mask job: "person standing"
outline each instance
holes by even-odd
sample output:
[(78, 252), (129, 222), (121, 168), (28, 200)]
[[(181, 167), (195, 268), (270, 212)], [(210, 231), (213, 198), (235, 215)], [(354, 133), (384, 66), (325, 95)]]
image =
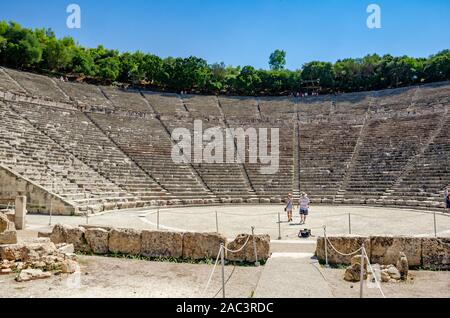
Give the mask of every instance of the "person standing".
[(287, 203), (285, 207), (285, 211), (287, 212), (288, 222), (291, 222), (292, 220), (292, 212), (294, 203), (293, 202), (293, 198), (292, 193), (288, 193), (288, 195), (286, 203)]
[(299, 207), (300, 207), (299, 211), (301, 220), (300, 221), (300, 225), (305, 224), (307, 215), (308, 215), (309, 209), (310, 200), (305, 192), (302, 192), (299, 201)]

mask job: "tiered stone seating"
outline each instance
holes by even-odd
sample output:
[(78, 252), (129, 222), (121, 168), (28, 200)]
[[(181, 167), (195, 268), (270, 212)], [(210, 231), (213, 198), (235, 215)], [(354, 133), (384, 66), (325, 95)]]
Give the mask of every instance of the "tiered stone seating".
[[(76, 83), (0, 68), (0, 107), (2, 122), (0, 126), (0, 162), (19, 174), (68, 200), (81, 211), (91, 211), (156, 204), (232, 202), (279, 202), (289, 192), (307, 191), (313, 202), (384, 204), (442, 207), (442, 190), (449, 182), (449, 116), (450, 84), (446, 82), (384, 91), (301, 98), (281, 97), (220, 97), (134, 91)], [(280, 168), (274, 175), (260, 174), (261, 163), (253, 164), (248, 163), (248, 143), (245, 163), (206, 164), (202, 163), (175, 164), (171, 157), (173, 143), (169, 137), (172, 130), (179, 127), (188, 128), (192, 133), (194, 119), (202, 119), (203, 129), (212, 128), (280, 128)]]
[[(387, 202), (391, 204), (404, 205), (416, 205), (425, 206), (444, 207), (444, 198), (443, 191), (446, 185), (450, 185), (450, 142), (450, 116), (447, 115), (441, 131), (436, 136), (433, 141), (426, 149), (413, 165), (406, 175), (401, 178), (399, 184), (392, 189), (391, 194), (388, 198), (394, 200), (394, 202)], [(435, 123), (440, 119), (435, 118)]]
[(450, 98), (450, 91), (448, 83), (436, 83), (423, 86), (419, 87), (413, 99), (413, 103), (415, 110), (415, 114), (429, 114), (441, 112), (445, 112), (445, 107), (448, 107), (449, 102)]
[(21, 72), (10, 69), (5, 69), (5, 73), (6, 72), (26, 90), (28, 94), (37, 97), (54, 101), (61, 102), (69, 102), (68, 96), (57, 86), (53, 80), (47, 77), (41, 75), (29, 73)]
[(196, 178), (192, 171), (190, 166), (185, 164), (175, 164), (171, 158), (172, 145), (168, 134), (160, 123), (156, 118), (127, 117), (93, 113), (91, 115), (93, 119), (121, 148), (130, 157), (152, 176), (166, 189), (173, 195), (167, 204), (176, 204), (179, 198), (184, 204), (195, 203), (211, 203), (213, 196)]
[(80, 211), (97, 212), (126, 203), (134, 200), (125, 192), (74, 157), (69, 155), (62, 147), (36, 129), (28, 122), (15, 113), (0, 101), (0, 113), (2, 120), (0, 127), (0, 162), (12, 170), (45, 188), (50, 192), (57, 194), (70, 202)]
[(280, 122), (284, 124), (287, 122), (292, 123), (297, 120), (297, 100), (293, 98), (283, 97), (265, 97), (258, 99), (262, 119), (264, 122), (268, 122), (275, 123)]
[(21, 94), (21, 95), (26, 93), (6, 72), (4, 68), (0, 68), (0, 91), (2, 92), (6, 92), (16, 94)]
[(331, 97), (327, 96), (321, 96), (319, 97), (311, 97), (299, 98), (297, 106), (298, 114), (298, 119), (300, 124), (307, 123), (316, 123), (329, 121), (331, 119), (330, 115), (333, 111), (335, 107), (335, 99)]
[(144, 98), (141, 96), (139, 91), (127, 90), (111, 87), (101, 87), (101, 89), (113, 105), (114, 109), (114, 113), (124, 114), (139, 115), (145, 116), (145, 114), (149, 114), (153, 113), (153, 111), (146, 102)]
[(347, 170), (357, 139), (361, 127), (357, 125), (335, 122), (325, 123), (304, 124), (300, 126), (300, 190), (306, 192), (313, 201), (328, 203), (332, 201), (338, 190)]
[(300, 126), (300, 190), (307, 193), (313, 202), (331, 203), (338, 191), (348, 169), (353, 152), (369, 106), (369, 102), (364, 94), (347, 94), (350, 96), (326, 97), (301, 99), (298, 106)]
[(351, 172), (350, 179), (346, 187), (345, 198), (353, 198), (370, 203), (375, 203), (375, 200), (380, 200), (385, 190), (392, 186), (401, 173), (402, 169), (412, 157), (418, 153), (420, 149), (427, 141), (434, 129), (438, 115), (429, 115), (425, 116), (402, 117), (396, 119), (392, 118), (381, 120), (374, 120), (369, 123), (360, 150), (355, 159), (356, 163), (354, 168)]
[[(262, 202), (280, 202), (288, 193), (293, 191), (294, 185), (294, 167), (293, 146), (295, 127), (294, 119), (296, 118), (295, 107), (290, 99), (279, 99), (267, 98), (258, 100), (247, 98), (220, 98), (221, 104), (224, 110), (224, 114), (230, 127), (235, 128), (242, 127), (243, 129), (254, 128), (258, 131), (259, 128), (268, 128), (268, 152), (271, 148), (271, 141), (270, 139), (271, 129), (275, 128), (279, 128), (279, 143), (280, 147), (279, 166), (277, 173), (273, 174), (260, 174), (261, 163), (249, 163), (248, 141), (246, 144), (246, 161), (244, 166), (249, 178), (251, 185)], [(232, 106), (233, 102), (237, 102), (237, 105), (250, 105), (250, 111), (247, 110), (243, 111), (244, 116), (239, 117), (238, 112), (239, 106)], [(276, 100), (277, 104), (275, 107), (271, 103)]]
[(164, 93), (144, 92), (144, 95), (157, 114), (161, 114), (161, 118), (178, 118), (189, 117), (189, 111), (183, 103), (177, 94), (168, 93)]
[[(247, 178), (243, 165), (239, 163), (226, 163), (225, 149), (223, 149), (224, 158), (222, 163), (193, 163), (194, 167), (198, 172), (208, 187), (215, 194), (219, 197), (222, 202), (232, 202), (236, 203), (245, 202), (257, 202), (258, 200)], [(210, 128), (219, 127), (223, 140), (225, 143), (225, 128), (227, 127), (224, 121), (223, 115), (218, 103), (218, 99), (214, 96), (199, 96), (189, 95), (183, 97), (183, 101), (191, 116), (181, 122), (168, 120), (167, 125), (172, 130), (178, 125), (189, 124), (189, 129), (193, 129), (193, 120), (196, 119), (202, 120), (203, 131)], [(203, 145), (205, 146), (208, 142), (204, 140)]]
[(223, 117), (218, 104), (218, 100), (216, 96), (189, 95), (183, 95), (182, 101), (183, 101), (192, 118), (198, 119), (202, 119), (204, 121), (209, 120), (223, 123)]
[(110, 180), (123, 189), (133, 194), (139, 201), (135, 203), (139, 206), (156, 204), (160, 200), (164, 199), (165, 191), (153, 180), (146, 174), (115, 145), (99, 128), (94, 125), (84, 113), (74, 110), (70, 110), (27, 104), (14, 105), (15, 110), (27, 119), (42, 131), (65, 148), (69, 152), (106, 178)]
[(354, 93), (352, 94), (347, 94), (334, 97), (334, 104), (332, 100), (331, 112), (329, 116), (329, 121), (349, 123), (353, 124), (362, 125), (366, 119), (369, 114), (368, 114), (370, 106), (373, 104), (374, 98), (373, 94), (361, 93)]
[(245, 121), (246, 123), (260, 121), (261, 119), (260, 112), (257, 100), (255, 98), (247, 97), (235, 97), (219, 96), (218, 99), (224, 114), (225, 118), (231, 123)]
[[(214, 127), (226, 128), (217, 102), (214, 97), (189, 97), (182, 101), (177, 94), (167, 95), (149, 94), (151, 95), (144, 95), (148, 98), (150, 103), (160, 115), (161, 120), (171, 133), (173, 129), (181, 127), (186, 128), (193, 133), (194, 129), (194, 119), (198, 119), (202, 120), (203, 130)], [(200, 163), (194, 163), (192, 159), (193, 167), (207, 187), (223, 202), (242, 202), (251, 199), (254, 195), (251, 188), (247, 183), (243, 172), (239, 164)], [(166, 107), (169, 103), (172, 107)], [(207, 111), (212, 111), (212, 113), (207, 113)], [(195, 118), (192, 114), (196, 114)], [(202, 110), (205, 106), (205, 111)]]
[(98, 86), (81, 83), (71, 82), (58, 81), (56, 82), (63, 91), (70, 97), (72, 101), (75, 101), (82, 110), (93, 111), (97, 111), (110, 112), (114, 111), (114, 108), (110, 101), (108, 100), (102, 92)]

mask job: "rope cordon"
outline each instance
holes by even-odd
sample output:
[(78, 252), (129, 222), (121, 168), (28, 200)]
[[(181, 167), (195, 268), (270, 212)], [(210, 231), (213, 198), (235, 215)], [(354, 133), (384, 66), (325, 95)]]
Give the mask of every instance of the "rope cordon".
[(328, 238), (328, 236), (326, 239), (328, 243), (332, 248), (335, 251), (339, 254), (343, 256), (349, 256), (353, 255), (357, 253), (363, 249), (363, 247), (361, 247), (355, 251), (350, 253), (343, 253), (337, 250), (333, 245)]

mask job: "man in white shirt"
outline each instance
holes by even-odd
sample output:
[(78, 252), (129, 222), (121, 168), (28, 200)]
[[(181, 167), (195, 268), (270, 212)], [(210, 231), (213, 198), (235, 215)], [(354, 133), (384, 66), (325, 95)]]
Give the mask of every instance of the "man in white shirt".
[(300, 209), (299, 211), (301, 220), (300, 221), (300, 225), (305, 224), (306, 222), (306, 216), (308, 215), (310, 200), (305, 192), (302, 192), (301, 196), (298, 202)]

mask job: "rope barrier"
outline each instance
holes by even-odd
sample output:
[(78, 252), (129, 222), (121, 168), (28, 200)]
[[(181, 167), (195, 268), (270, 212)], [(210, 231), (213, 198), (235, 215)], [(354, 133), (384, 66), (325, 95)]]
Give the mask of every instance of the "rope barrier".
[(353, 252), (349, 253), (343, 253), (337, 250), (332, 244), (328, 238), (327, 239), (328, 244), (332, 247), (333, 251), (334, 250), (339, 254), (343, 256), (349, 256), (353, 255), (357, 253), (363, 249), (363, 247), (361, 247), (357, 250)]
[[(215, 261), (214, 266), (211, 272), (207, 283), (205, 288), (201, 294), (203, 297), (209, 286), (212, 280), (213, 275), (217, 266), (222, 251), (222, 247), (225, 251), (232, 253), (237, 253), (243, 250), (243, 249), (248, 243), (251, 236), (252, 235), (247, 235), (247, 238), (245, 242), (239, 249), (235, 250), (228, 249), (225, 245), (221, 245), (219, 249), (219, 251)], [(225, 286), (231, 278), (234, 272), (236, 265), (227, 279), (224, 283)], [(216, 294), (213, 298), (214, 298), (223, 290), (223, 286)]]
[(207, 283), (205, 288), (201, 294), (201, 296), (203, 296), (207, 290), (210, 284), (214, 273), (218, 263), (222, 248), (223, 247), (219, 248), (219, 251), (217, 256), (216, 259), (214, 266), (211, 272)]
[[(233, 269), (227, 279), (224, 284), (226, 285), (229, 281), (234, 273), (234, 272), (236, 268), (236, 266), (234, 266)], [(218, 295), (223, 289), (222, 286), (218, 291), (213, 297), (214, 298), (216, 298)]]
[(237, 253), (243, 250), (243, 249), (247, 244), (249, 240), (251, 235), (247, 235), (247, 238), (245, 242), (239, 249), (235, 250), (231, 250), (224, 246), (225, 251), (232, 253)]
[(371, 264), (366, 251), (364, 247), (363, 250), (363, 254), (365, 258), (367, 261), (368, 265), (375, 280), (375, 282), (377, 286), (380, 291), (380, 292), (383, 297), (383, 298), (387, 298), (386, 297), (383, 291), (373, 268)]

